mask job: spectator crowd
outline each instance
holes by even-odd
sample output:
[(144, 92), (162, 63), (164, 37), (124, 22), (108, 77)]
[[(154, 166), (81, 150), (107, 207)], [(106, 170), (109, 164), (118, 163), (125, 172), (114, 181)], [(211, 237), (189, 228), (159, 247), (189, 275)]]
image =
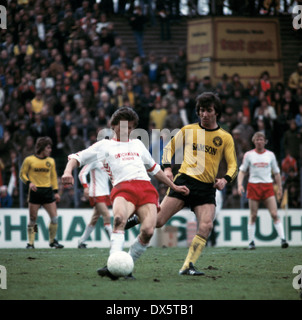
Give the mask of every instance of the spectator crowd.
[[(21, 163), (28, 155), (33, 154), (35, 141), (41, 136), (50, 136), (53, 142), (52, 156), (56, 161), (58, 176), (62, 175), (69, 154), (87, 147), (97, 141), (97, 134), (101, 129), (110, 128), (110, 116), (121, 106), (134, 107), (140, 118), (139, 127), (149, 131), (166, 128), (171, 131), (198, 120), (195, 111), (195, 97), (205, 91), (216, 92), (222, 100), (223, 110), (220, 125), (232, 134), (235, 142), (239, 166), (244, 153), (252, 148), (251, 137), (255, 131), (263, 131), (268, 139), (267, 148), (275, 152), (282, 172), (283, 183), (289, 193), (289, 207), (301, 208), (300, 189), (300, 178), (302, 135), (302, 59), (297, 59), (297, 66), (287, 83), (272, 83), (268, 72), (264, 70), (257, 80), (251, 80), (244, 86), (238, 74), (224, 75), (218, 83), (213, 83), (209, 76), (199, 79), (194, 76), (186, 77), (186, 51), (181, 47), (172, 61), (153, 52), (145, 53), (139, 46), (137, 55), (132, 56), (115, 29), (112, 1), (90, 1), (48, 0), (44, 1), (22, 0), (12, 0), (8, 3), (7, 28), (0, 31), (0, 207), (17, 207), (26, 202), (26, 188), (19, 180), (18, 175)], [(82, 200), (82, 190), (61, 189), (61, 201), (58, 207), (77, 207), (85, 204)], [(225, 207), (245, 207), (246, 203), (240, 201), (234, 185), (227, 188), (224, 195)], [(125, 22), (133, 26), (131, 17), (139, 10), (131, 0), (130, 13), (125, 16)], [(162, 19), (165, 1), (157, 1), (158, 19)], [(126, 1), (119, 1), (119, 13), (124, 14)], [(159, 192), (162, 196), (166, 190), (159, 184)], [(79, 203), (75, 203), (75, 198), (80, 199)]]

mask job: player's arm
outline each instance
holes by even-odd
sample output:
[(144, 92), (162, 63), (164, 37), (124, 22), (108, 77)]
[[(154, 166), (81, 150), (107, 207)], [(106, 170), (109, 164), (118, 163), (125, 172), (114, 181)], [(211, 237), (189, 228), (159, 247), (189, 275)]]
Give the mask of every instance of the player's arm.
[[(162, 165), (164, 169), (164, 172), (168, 178), (172, 181), (173, 181), (172, 165), (172, 160), (175, 155), (175, 150), (179, 150), (181, 149), (183, 151), (184, 137), (184, 131), (182, 128), (169, 142), (166, 146), (163, 151), (162, 161)], [(183, 155), (183, 152), (181, 154)]]
[(56, 167), (54, 159), (53, 160), (53, 164), (51, 168), (51, 183), (53, 190), (55, 193), (58, 192), (58, 183), (57, 176)]
[(274, 173), (275, 183), (276, 181), (277, 187), (277, 195), (276, 195), (279, 202), (282, 198), (283, 191), (282, 186), (282, 181), (280, 173)]
[(60, 200), (60, 196), (58, 192), (58, 181), (56, 169), (55, 161), (53, 158), (52, 160), (53, 163), (52, 163), (50, 179), (51, 179), (51, 183), (53, 190), (56, 201), (57, 202), (61, 201)]
[(73, 175), (72, 173), (75, 168), (79, 167), (80, 164), (78, 160), (74, 158), (70, 158), (65, 168), (64, 173), (61, 179), (62, 179), (62, 184), (65, 186), (69, 186), (74, 184), (74, 180)]
[(227, 163), (227, 171), (224, 177), (222, 178), (216, 178), (213, 186), (219, 190), (223, 190), (225, 188), (226, 184), (231, 182), (234, 181), (238, 173), (238, 169), (237, 160), (234, 143), (233, 138), (232, 140), (231, 136), (227, 143), (224, 150), (224, 157)]
[(234, 181), (237, 176), (238, 172), (238, 168), (237, 159), (234, 142), (232, 137), (231, 136), (225, 148), (224, 152), (224, 156), (227, 163), (227, 171), (225, 176), (224, 177), (224, 178), (228, 183)]
[(21, 180), (24, 184), (28, 185), (29, 190), (36, 191), (37, 191), (37, 189), (36, 184), (29, 180), (28, 173), (30, 169), (30, 162), (28, 158), (26, 158), (23, 162), (23, 163), (21, 167), (19, 176)]
[(68, 162), (65, 168), (64, 173), (62, 177), (62, 181), (63, 185), (72, 185), (74, 184), (74, 180), (73, 175), (72, 173), (75, 168), (91, 163), (98, 160), (102, 157), (103, 153), (100, 147), (98, 146), (102, 145), (105, 140), (103, 140), (98, 142), (86, 149), (77, 153), (69, 155), (68, 158)]
[[(165, 169), (167, 168), (171, 170), (169, 170), (165, 171), (169, 174), (170, 173), (171, 175), (172, 171), (171, 168), (172, 164), (172, 159), (174, 155), (175, 151), (175, 140), (174, 142), (175, 136), (165, 147), (163, 150), (162, 163), (163, 168)], [(170, 175), (170, 179), (173, 180), (173, 174), (172, 177)]]
[(87, 177), (89, 172), (91, 168), (90, 169), (90, 165), (87, 165), (83, 166), (83, 167), (79, 173), (78, 177), (80, 182), (83, 187), (84, 188), (88, 188), (89, 186)]
[(80, 182), (84, 189), (84, 195), (87, 200), (89, 197), (89, 186), (87, 176), (88, 178), (88, 173), (89, 173), (91, 169), (91, 165), (85, 165), (81, 170), (78, 176)]
[(29, 166), (29, 162), (27, 158), (23, 161), (20, 171), (19, 176), (21, 180), (24, 184), (29, 185), (30, 181), (28, 176)]
[(169, 187), (173, 189), (175, 191), (181, 193), (185, 195), (188, 195), (190, 191), (189, 190), (186, 186), (179, 186), (174, 184), (173, 181), (170, 180), (170, 178), (168, 178), (164, 172), (160, 169), (154, 176), (155, 176), (157, 180), (165, 184)]
[(238, 194), (241, 195), (245, 192), (245, 190), (243, 184), (244, 179), (245, 175), (245, 172), (244, 172), (240, 170), (239, 171), (237, 179), (237, 186)]
[(237, 186), (238, 194), (241, 196), (245, 191), (243, 184), (244, 178), (247, 173), (247, 171), (249, 168), (249, 158), (248, 153), (245, 153), (243, 159), (241, 166), (240, 166), (238, 175), (237, 180)]
[(165, 184), (169, 187), (178, 192), (182, 193), (186, 195), (189, 194), (189, 189), (185, 186), (178, 186), (173, 183), (166, 175), (161, 169), (159, 165), (155, 162), (151, 155), (143, 145), (142, 150), (142, 157), (145, 164), (145, 166), (149, 175), (153, 175), (157, 180)]

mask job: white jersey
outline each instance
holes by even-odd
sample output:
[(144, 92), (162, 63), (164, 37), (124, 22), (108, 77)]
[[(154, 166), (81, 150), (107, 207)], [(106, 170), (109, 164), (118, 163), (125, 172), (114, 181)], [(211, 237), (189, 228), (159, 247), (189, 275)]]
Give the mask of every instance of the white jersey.
[(262, 153), (258, 153), (254, 148), (253, 150), (246, 152), (243, 158), (243, 160), (239, 170), (245, 172), (249, 171), (249, 177), (248, 182), (253, 183), (272, 183), (273, 181), (272, 174), (280, 173), (280, 170), (278, 166), (276, 158), (273, 152), (266, 150)]
[(94, 162), (101, 162), (103, 165), (110, 179), (113, 186), (114, 186), (124, 181), (137, 180), (144, 180), (149, 181), (151, 180), (148, 174), (154, 175), (159, 172), (160, 167), (154, 160), (151, 155), (142, 142), (138, 139), (132, 139), (126, 142), (118, 141), (114, 139), (108, 140), (109, 139), (104, 139), (97, 142), (88, 148), (77, 153), (69, 155), (69, 159), (73, 158), (77, 160), (81, 166)]
[[(102, 163), (98, 162), (94, 162), (84, 166), (81, 170), (78, 176), (81, 183), (84, 188), (89, 188), (89, 196), (92, 197), (96, 197), (108, 195), (110, 194), (110, 190), (109, 179), (108, 175), (103, 166)], [(88, 184), (88, 178), (87, 180), (88, 174), (90, 177), (90, 181)]]

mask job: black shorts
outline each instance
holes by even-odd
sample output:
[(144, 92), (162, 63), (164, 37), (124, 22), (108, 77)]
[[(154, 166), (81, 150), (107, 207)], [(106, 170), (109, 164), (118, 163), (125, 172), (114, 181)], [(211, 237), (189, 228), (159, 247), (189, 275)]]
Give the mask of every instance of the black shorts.
[(55, 200), (53, 189), (50, 187), (38, 187), (36, 192), (29, 190), (28, 198), (28, 202), (30, 203), (37, 204), (46, 204), (54, 202)]
[(216, 190), (213, 186), (213, 183), (205, 183), (184, 174), (177, 174), (173, 182), (177, 185), (183, 185), (187, 186), (190, 191), (189, 195), (185, 196), (180, 193), (176, 192), (169, 187), (167, 194), (168, 196), (177, 198), (185, 202), (185, 206), (190, 207), (193, 212), (194, 208), (199, 205), (210, 204), (214, 204), (216, 207), (216, 202), (215, 198), (216, 194)]

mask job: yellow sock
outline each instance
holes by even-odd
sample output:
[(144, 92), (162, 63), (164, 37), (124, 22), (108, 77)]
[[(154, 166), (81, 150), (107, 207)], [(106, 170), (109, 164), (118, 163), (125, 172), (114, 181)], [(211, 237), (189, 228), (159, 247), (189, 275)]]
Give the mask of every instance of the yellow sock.
[(58, 224), (56, 223), (57, 224), (50, 223), (49, 226), (49, 243), (52, 243), (54, 240), (57, 232)]
[(207, 240), (204, 238), (196, 234), (192, 241), (186, 258), (184, 263), (181, 269), (182, 270), (189, 268), (189, 263), (191, 262), (194, 264), (200, 256), (202, 251), (206, 244)]
[(34, 243), (37, 227), (35, 226), (29, 226), (27, 227), (28, 239), (28, 243), (31, 245), (35, 244)]

